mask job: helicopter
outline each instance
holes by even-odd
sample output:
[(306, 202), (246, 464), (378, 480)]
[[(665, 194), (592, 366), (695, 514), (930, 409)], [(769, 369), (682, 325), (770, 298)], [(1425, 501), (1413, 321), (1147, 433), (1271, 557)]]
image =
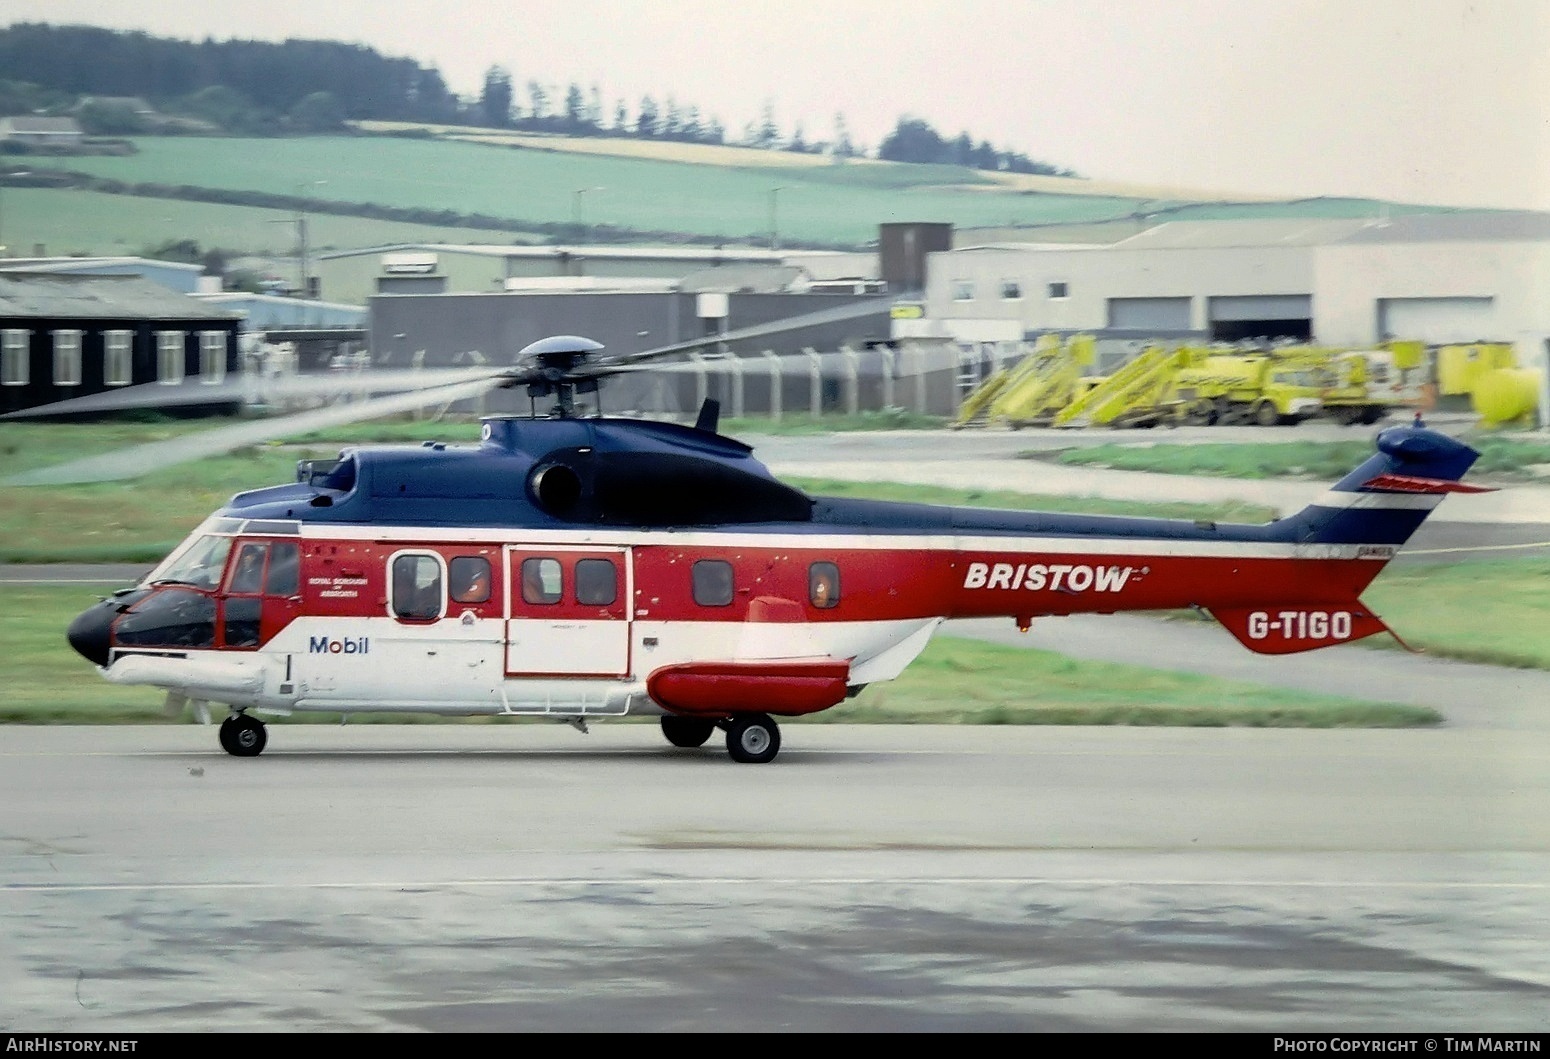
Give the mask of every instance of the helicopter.
[[(768, 764), (782, 747), (779, 721), (836, 708), (871, 684), (897, 678), (947, 619), (1008, 616), (1025, 632), (1039, 616), (1194, 608), (1208, 612), (1251, 652), (1286, 655), (1392, 632), (1359, 596), (1447, 493), (1486, 491), (1460, 481), (1479, 454), (1419, 421), (1379, 432), (1374, 454), (1299, 512), (1262, 525), (1136, 517), (1037, 513), (815, 496), (778, 480), (745, 443), (719, 433), (719, 404), (707, 398), (694, 425), (578, 413), (577, 398), (648, 355), (603, 358), (597, 341), (566, 334), (527, 345), (509, 367), (443, 385), (444, 398), (525, 386), (533, 414), (484, 417), (478, 445), (346, 446), (334, 460), (300, 460), (294, 481), (234, 495), (142, 580), (80, 613), (66, 632), (70, 645), (112, 683), (165, 688), (170, 711), (226, 706), (218, 741), (232, 756), (257, 757), (268, 744), (262, 714), (391, 712), (557, 719), (585, 732), (590, 721), (649, 714), (673, 747), (700, 748), (720, 729), (732, 761)], [(415, 392), (382, 402), (425, 401)]]

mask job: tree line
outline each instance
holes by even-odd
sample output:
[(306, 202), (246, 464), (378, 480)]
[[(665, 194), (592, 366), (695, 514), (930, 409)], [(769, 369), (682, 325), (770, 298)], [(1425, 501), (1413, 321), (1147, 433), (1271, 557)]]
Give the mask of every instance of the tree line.
[[(226, 132), (243, 136), (343, 131), (348, 121), (377, 120), (467, 125), (590, 136), (613, 136), (741, 146), (843, 157), (867, 155), (867, 149), (852, 140), (843, 114), (836, 113), (827, 135), (814, 135), (799, 122), (787, 131), (777, 122), (772, 102), (734, 135), (715, 115), (669, 96), (644, 95), (632, 108), (621, 98), (605, 108), (599, 87), (571, 83), (563, 89), (530, 79), (520, 89), (508, 66), (490, 66), (478, 97), (462, 97), (448, 88), (437, 69), (406, 58), (386, 57), (368, 46), (327, 41), (181, 40), (88, 26), (21, 23), (0, 29), (0, 114), (73, 113), (88, 133), (106, 136), (164, 133)], [(949, 164), (985, 170), (1076, 175), (963, 133), (949, 140), (920, 118), (904, 116), (878, 146), (876, 157), (890, 161)], [(153, 105), (153, 114), (134, 106), (135, 98)]]

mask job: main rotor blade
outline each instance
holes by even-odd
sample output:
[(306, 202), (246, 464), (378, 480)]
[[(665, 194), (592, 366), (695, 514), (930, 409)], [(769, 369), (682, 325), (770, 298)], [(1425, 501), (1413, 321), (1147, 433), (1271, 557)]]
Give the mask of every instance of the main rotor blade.
[(334, 397), (386, 394), (434, 388), (460, 382), (488, 378), (511, 370), (483, 366), (474, 368), (373, 371), (345, 374), (303, 374), (266, 377), (236, 376), (212, 385), (192, 376), (176, 386), (153, 382), (102, 392), (0, 415), (0, 420), (18, 420), (130, 410), (148, 410), (195, 405), (263, 402), (271, 404), (317, 397)]
[(780, 334), (801, 328), (856, 319), (877, 314), (892, 305), (888, 298), (879, 298), (872, 301), (849, 304), (831, 309), (789, 317), (720, 334), (709, 335), (611, 359), (607, 364), (624, 365), (636, 364), (642, 361), (717, 345)]
[(7, 486), (69, 484), (129, 479), (172, 466), (231, 451), (239, 447), (413, 410), (433, 403), (445, 403), (478, 397), (501, 383), (502, 377), (485, 372), (484, 378), (441, 387), (314, 410), (293, 415), (248, 422), (143, 445), (108, 454), (26, 472), (0, 483)]

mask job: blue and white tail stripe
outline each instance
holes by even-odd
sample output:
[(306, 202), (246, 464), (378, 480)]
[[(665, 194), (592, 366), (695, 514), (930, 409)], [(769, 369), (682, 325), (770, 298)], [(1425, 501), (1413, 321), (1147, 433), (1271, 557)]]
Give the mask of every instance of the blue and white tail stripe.
[(1301, 513), (1278, 524), (1298, 542), (1337, 544), (1404, 544), (1479, 456), (1474, 449), (1440, 433), (1418, 425), (1391, 428), (1380, 433), (1377, 442), (1378, 452), (1319, 497)]

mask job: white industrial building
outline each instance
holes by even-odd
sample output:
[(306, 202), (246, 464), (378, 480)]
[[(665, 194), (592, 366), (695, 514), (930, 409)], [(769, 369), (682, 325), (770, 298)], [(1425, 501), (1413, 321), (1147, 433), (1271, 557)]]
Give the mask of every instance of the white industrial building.
[(1383, 219), (1292, 219), (1168, 222), (1108, 245), (999, 243), (930, 253), (921, 319), (896, 319), (896, 337), (951, 337), (967, 344), (1017, 341), (1032, 333), (1080, 331), (1165, 338), (1175, 336), (1228, 341), (1278, 336), (1353, 347), (1395, 337), (1436, 344), (1487, 341), (1540, 343), (1550, 332), (1550, 213), (1460, 210), (1455, 212), (1403, 214)]

